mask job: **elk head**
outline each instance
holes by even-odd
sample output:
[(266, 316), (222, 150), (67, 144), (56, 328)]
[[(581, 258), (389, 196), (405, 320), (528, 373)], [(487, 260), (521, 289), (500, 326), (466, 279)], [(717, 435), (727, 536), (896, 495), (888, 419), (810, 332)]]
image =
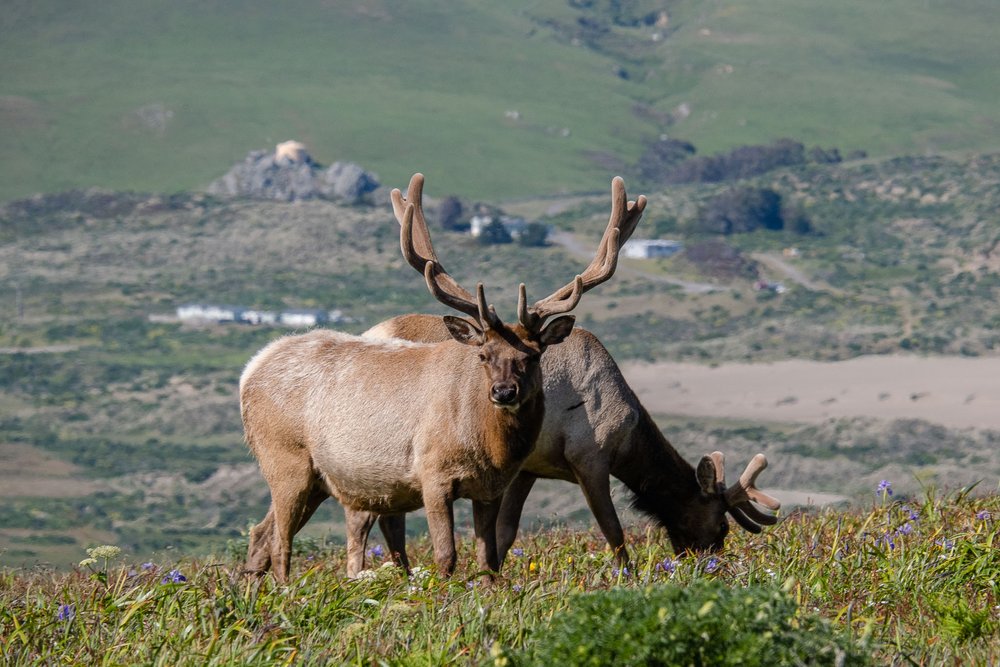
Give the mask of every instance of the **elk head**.
[(754, 503), (759, 504), (772, 511), (780, 510), (780, 502), (756, 488), (756, 477), (768, 466), (765, 456), (759, 453), (755, 455), (736, 483), (727, 488), (725, 481), (724, 454), (716, 451), (700, 460), (696, 470), (696, 479), (701, 492), (691, 500), (682, 517), (670, 527), (669, 534), (674, 548), (678, 553), (689, 550), (698, 551), (704, 550), (717, 551), (722, 549), (729, 527), (726, 515), (732, 516), (739, 525), (749, 532), (760, 533), (763, 525), (774, 525), (778, 520), (776, 516), (762, 512)]
[[(613, 204), (611, 217), (595, 257), (585, 271), (551, 295), (528, 306), (525, 284), (520, 284), (517, 309), (518, 323), (505, 324), (486, 300), (482, 283), (477, 284), (475, 296), (459, 285), (444, 269), (434, 251), (422, 209), (423, 174), (417, 173), (410, 180), (406, 197), (397, 189), (392, 190), (391, 199), (395, 216), (401, 227), (400, 240), (403, 256), (414, 269), (423, 274), (430, 292), (442, 303), (466, 315), (468, 319), (446, 315), (443, 322), (456, 342), (479, 347), (479, 357), (489, 381), (489, 398), (496, 407), (513, 410), (541, 391), (539, 364), (540, 356), (547, 346), (561, 342), (571, 333), (575, 318), (564, 314), (576, 307), (584, 292), (609, 279), (616, 268), (620, 246), (631, 234), (640, 218), (646, 202), (643, 196), (635, 202), (627, 202), (623, 180), (617, 177), (613, 183)], [(546, 325), (546, 319), (558, 316)]]

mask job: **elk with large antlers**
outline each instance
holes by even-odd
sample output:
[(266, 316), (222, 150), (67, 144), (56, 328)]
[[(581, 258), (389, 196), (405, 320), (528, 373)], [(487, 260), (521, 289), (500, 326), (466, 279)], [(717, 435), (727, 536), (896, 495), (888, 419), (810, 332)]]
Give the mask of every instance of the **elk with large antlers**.
[[(574, 323), (568, 313), (592, 284), (582, 276), (529, 308), (524, 284), (519, 285), (518, 324), (507, 325), (487, 303), (481, 283), (473, 296), (446, 273), (433, 250), (421, 208), (422, 174), (411, 178), (407, 201), (396, 189), (391, 196), (401, 230), (401, 249), (408, 262), (423, 274), (428, 288), (437, 299), (471, 319), (448, 316), (438, 319), (447, 332), (447, 340), (431, 343), (383, 341), (323, 330), (278, 339), (259, 351), (245, 368), (240, 381), (240, 401), (246, 439), (271, 490), (272, 503), (266, 518), (251, 530), (247, 570), (261, 573), (271, 567), (277, 580), (287, 581), (293, 537), (328, 495), (342, 503), (347, 515), (348, 574), (353, 577), (363, 568), (367, 534), (379, 514), (383, 530), (401, 542), (402, 513), (425, 507), (436, 564), (445, 573), (452, 573), (456, 563), (452, 504), (458, 496), (472, 499), (477, 561), (481, 569), (499, 570), (495, 528), (500, 496), (533, 448), (545, 413), (539, 362), (547, 348), (568, 338)], [(621, 235), (627, 237), (639, 216), (633, 207), (622, 206), (607, 231), (600, 263), (608, 278), (615, 268)]]
[[(504, 494), (497, 522), (498, 557), (501, 563), (515, 539), (524, 502), (537, 478), (555, 478), (577, 483), (607, 540), (622, 564), (629, 562), (624, 533), (611, 497), (609, 476), (619, 478), (633, 493), (633, 504), (665, 528), (675, 551), (720, 549), (729, 530), (727, 514), (749, 532), (760, 533), (762, 525), (774, 525), (776, 517), (758, 510), (755, 503), (776, 511), (781, 503), (754, 487), (757, 475), (768, 465), (762, 453), (754, 457), (736, 484), (726, 488), (723, 455), (718, 451), (702, 458), (696, 468), (687, 463), (665, 438), (625, 380), (617, 364), (598, 339), (589, 332), (577, 327), (566, 341), (549, 352), (541, 361), (546, 407), (542, 428), (535, 448), (525, 461), (521, 471)], [(403, 315), (377, 325), (364, 334), (371, 337), (429, 341), (441, 340), (446, 334), (438, 317), (427, 315)], [(405, 564), (403, 517), (391, 517), (379, 522), (391, 551)], [(619, 243), (623, 245), (635, 227), (623, 226)], [(624, 192), (615, 191), (614, 200), (624, 202)], [(607, 252), (604, 239), (596, 256)]]

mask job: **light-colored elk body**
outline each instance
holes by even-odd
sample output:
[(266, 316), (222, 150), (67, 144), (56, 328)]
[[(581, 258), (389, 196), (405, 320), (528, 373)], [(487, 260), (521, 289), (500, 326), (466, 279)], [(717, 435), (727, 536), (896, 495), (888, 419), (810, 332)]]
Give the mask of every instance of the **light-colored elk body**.
[[(695, 468), (685, 461), (665, 438), (625, 380), (613, 358), (593, 333), (577, 327), (565, 342), (551, 350), (541, 361), (546, 409), (539, 438), (514, 481), (504, 493), (497, 526), (497, 544), (501, 563), (514, 540), (525, 500), (537, 478), (561, 479), (579, 484), (587, 502), (610, 546), (623, 564), (628, 561), (624, 532), (611, 497), (609, 475), (618, 478), (634, 493), (634, 505), (666, 529), (675, 551), (720, 549), (728, 532), (727, 513), (746, 529), (759, 533), (761, 524), (774, 524), (775, 518), (759, 511), (750, 503), (751, 499), (775, 511), (780, 503), (754, 488), (755, 477), (767, 464), (759, 453), (737, 484), (727, 490), (724, 480), (724, 462), (720, 452), (704, 457)], [(437, 317), (429, 315), (403, 315), (377, 325), (364, 334), (370, 337), (431, 341), (445, 335)], [(393, 552), (400, 549), (390, 534), (385, 534)]]
[[(393, 206), (401, 226), (401, 246), (405, 258), (424, 275), (428, 288), (440, 301), (472, 318), (440, 317), (448, 339), (431, 343), (382, 341), (323, 330), (282, 338), (266, 346), (248, 364), (240, 380), (241, 409), (246, 439), (271, 490), (272, 504), (265, 519), (251, 530), (246, 569), (262, 573), (271, 566), (278, 581), (287, 581), (292, 538), (329, 494), (343, 503), (347, 520), (348, 575), (355, 576), (363, 567), (367, 535), (377, 515), (386, 534), (401, 543), (402, 514), (425, 506), (436, 564), (447, 574), (455, 568), (452, 502), (459, 497), (472, 498), (477, 560), (481, 569), (499, 570), (495, 533), (498, 499), (534, 445), (545, 410), (539, 365), (543, 351), (570, 335), (574, 318), (565, 315), (545, 323), (545, 319), (571, 310), (589, 286), (582, 276), (529, 308), (523, 283), (519, 290), (517, 325), (505, 325), (486, 302), (481, 283), (474, 296), (462, 288), (444, 271), (433, 250), (421, 209), (422, 175), (415, 174), (409, 185), (409, 202), (394, 190)], [(618, 222), (610, 226), (596, 262), (609, 277), (618, 256), (620, 227), (628, 218), (623, 210)], [(406, 566), (404, 551), (395, 555)]]

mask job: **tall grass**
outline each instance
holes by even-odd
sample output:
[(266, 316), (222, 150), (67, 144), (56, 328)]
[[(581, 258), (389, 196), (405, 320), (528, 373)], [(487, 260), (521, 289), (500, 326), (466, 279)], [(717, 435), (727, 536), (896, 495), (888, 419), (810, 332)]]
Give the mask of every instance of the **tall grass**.
[[(371, 554), (372, 568), (357, 580), (346, 580), (343, 549), (307, 548), (293, 559), (293, 577), (288, 587), (240, 575), (239, 543), (226, 555), (191, 560), (130, 563), (100, 550), (71, 573), (36, 570), (7, 570), (0, 574), (0, 648), (8, 665), (49, 664), (422, 664), (515, 663), (537, 650), (552, 627), (561, 628), (581, 605), (579, 595), (613, 595), (635, 602), (677, 587), (718, 590), (771, 591), (792, 601), (794, 612), (786, 627), (813, 627), (817, 618), (881, 664), (995, 664), (1000, 657), (998, 524), (1000, 496), (975, 497), (964, 491), (940, 496), (930, 489), (919, 499), (894, 499), (884, 487), (867, 509), (794, 513), (759, 537), (735, 531), (725, 551), (716, 555), (674, 555), (658, 530), (633, 528), (634, 568), (620, 572), (599, 534), (554, 530), (524, 535), (508, 558), (501, 580), (485, 585), (472, 565), (471, 545), (464, 543), (458, 573), (448, 580), (421, 566), (410, 577), (385, 562), (376, 547)], [(411, 544), (411, 560), (424, 566), (431, 561), (429, 542), (424, 538)], [(671, 622), (670, 607), (650, 608), (646, 629)], [(727, 612), (705, 603), (698, 616)], [(755, 621), (767, 621), (769, 604), (761, 605)]]

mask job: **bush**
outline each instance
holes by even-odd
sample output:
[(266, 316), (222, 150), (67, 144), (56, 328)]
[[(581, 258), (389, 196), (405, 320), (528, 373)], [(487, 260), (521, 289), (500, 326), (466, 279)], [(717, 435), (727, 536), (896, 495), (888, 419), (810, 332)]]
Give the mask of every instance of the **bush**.
[(512, 238), (509, 232), (499, 220), (494, 220), (484, 228), (478, 238), (478, 242), (482, 245), (504, 244), (512, 242)]
[(781, 196), (776, 192), (768, 188), (740, 187), (725, 192), (716, 197), (708, 203), (701, 223), (703, 232), (728, 234), (754, 231), (759, 227), (778, 231), (784, 227)]
[(546, 246), (549, 232), (547, 225), (535, 222), (527, 224), (524, 231), (518, 238), (518, 242), (521, 246), (530, 247), (541, 247)]
[(515, 665), (742, 665), (871, 665), (868, 648), (839, 633), (817, 615), (802, 613), (788, 593), (772, 587), (731, 588), (720, 582), (703, 580), (684, 586), (658, 586), (642, 590), (622, 589), (574, 595), (563, 613), (528, 639), (524, 652), (509, 656)]

